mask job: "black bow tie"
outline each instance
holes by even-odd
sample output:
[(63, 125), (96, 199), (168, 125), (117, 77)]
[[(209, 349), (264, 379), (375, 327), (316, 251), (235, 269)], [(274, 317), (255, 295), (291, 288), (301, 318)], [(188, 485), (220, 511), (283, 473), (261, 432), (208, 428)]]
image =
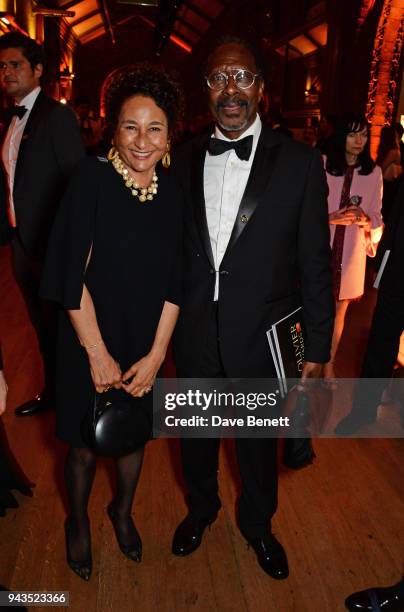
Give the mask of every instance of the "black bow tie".
[(248, 161), (251, 154), (253, 141), (253, 136), (251, 135), (240, 140), (230, 141), (215, 138), (211, 138), (209, 142), (208, 149), (209, 153), (214, 156), (219, 155), (232, 149), (234, 149), (239, 159), (243, 160)]
[(11, 107), (6, 110), (6, 114), (10, 121), (14, 116), (16, 116), (20, 119), (22, 119), (28, 109), (24, 106), (15, 106)]

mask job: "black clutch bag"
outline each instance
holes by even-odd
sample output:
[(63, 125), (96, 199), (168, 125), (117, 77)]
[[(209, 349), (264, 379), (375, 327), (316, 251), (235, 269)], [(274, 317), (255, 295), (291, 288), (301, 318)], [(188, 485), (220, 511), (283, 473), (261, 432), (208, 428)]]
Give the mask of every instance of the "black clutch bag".
[(93, 406), (82, 423), (82, 433), (84, 441), (98, 455), (109, 457), (119, 457), (132, 453), (141, 447), (150, 439), (152, 427), (146, 411), (142, 405), (136, 406), (138, 402), (129, 396), (122, 389), (112, 389), (105, 393), (96, 393)]

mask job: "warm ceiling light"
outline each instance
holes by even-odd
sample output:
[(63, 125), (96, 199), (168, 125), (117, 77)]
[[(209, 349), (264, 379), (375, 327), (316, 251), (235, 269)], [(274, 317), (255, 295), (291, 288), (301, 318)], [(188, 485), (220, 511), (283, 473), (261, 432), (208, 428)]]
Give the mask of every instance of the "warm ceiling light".
[(187, 52), (190, 53), (192, 52), (192, 47), (191, 47), (187, 44), (180, 38), (177, 36), (173, 34), (170, 35), (170, 40), (178, 46)]
[(75, 78), (75, 74), (70, 72), (69, 68), (67, 67), (64, 68), (64, 69), (59, 72), (59, 77), (62, 79), (66, 80), (71, 80)]

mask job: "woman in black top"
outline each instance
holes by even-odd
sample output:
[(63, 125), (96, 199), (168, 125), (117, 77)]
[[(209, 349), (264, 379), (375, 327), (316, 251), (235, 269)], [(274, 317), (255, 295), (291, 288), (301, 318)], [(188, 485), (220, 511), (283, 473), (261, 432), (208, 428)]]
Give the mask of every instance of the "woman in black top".
[[(117, 70), (110, 76), (104, 91), (104, 108), (113, 146), (107, 158), (89, 158), (81, 163), (72, 179), (64, 198), (51, 238), (43, 277), (42, 296), (60, 303), (66, 312), (60, 317), (57, 380), (57, 434), (70, 445), (65, 467), (65, 474), (70, 510), (66, 526), (68, 563), (81, 578), (88, 580), (92, 570), (90, 534), (87, 506), (96, 467), (95, 456), (82, 439), (81, 424), (94, 400), (94, 389), (101, 392), (113, 387), (124, 389), (133, 399), (134, 409), (145, 411), (151, 420), (151, 387), (163, 361), (179, 312), (181, 227), (180, 190), (167, 168), (169, 164), (170, 138), (182, 105), (182, 96), (176, 84), (163, 72), (147, 64)], [(143, 449), (116, 460), (117, 493), (108, 510), (122, 552), (134, 561), (141, 561), (141, 541), (131, 517), (131, 508), (143, 458)]]

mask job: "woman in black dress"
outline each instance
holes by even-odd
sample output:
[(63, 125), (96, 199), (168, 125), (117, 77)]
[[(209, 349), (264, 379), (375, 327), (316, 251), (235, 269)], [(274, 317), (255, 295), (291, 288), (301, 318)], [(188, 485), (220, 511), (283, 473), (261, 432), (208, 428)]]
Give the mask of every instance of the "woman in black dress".
[[(181, 195), (176, 182), (168, 170), (170, 139), (182, 106), (182, 95), (176, 84), (163, 72), (149, 65), (138, 65), (116, 70), (104, 89), (104, 109), (113, 144), (107, 158), (89, 158), (81, 163), (71, 181), (64, 198), (51, 237), (43, 278), (42, 295), (63, 305), (59, 329), (57, 381), (57, 435), (70, 445), (65, 466), (65, 475), (70, 511), (66, 524), (67, 557), (70, 568), (87, 581), (92, 571), (90, 529), (87, 506), (96, 468), (96, 457), (82, 439), (81, 425), (94, 400), (95, 391), (102, 392), (112, 387), (124, 389), (133, 399), (134, 409), (145, 411), (151, 420), (152, 404), (150, 390), (163, 361), (179, 313), (181, 229)], [(116, 495), (108, 509), (122, 553), (134, 561), (141, 561), (141, 540), (131, 517), (132, 504), (143, 458), (143, 448), (116, 460), (117, 486)]]

